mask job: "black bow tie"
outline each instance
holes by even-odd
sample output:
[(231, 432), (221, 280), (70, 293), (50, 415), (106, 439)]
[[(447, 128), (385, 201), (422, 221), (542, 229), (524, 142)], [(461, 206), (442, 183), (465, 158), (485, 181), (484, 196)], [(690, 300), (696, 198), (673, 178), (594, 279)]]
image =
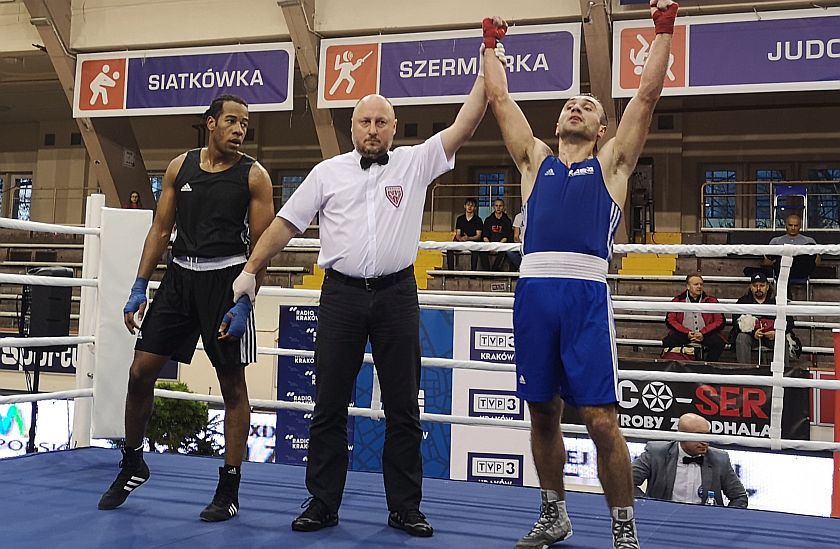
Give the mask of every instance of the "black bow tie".
[(702, 466), (704, 459), (704, 455), (699, 455), (695, 456), (684, 456), (682, 459), (683, 463), (686, 464), (696, 463), (698, 465)]
[(375, 163), (381, 165), (388, 165), (389, 157), (387, 152), (376, 158), (372, 159), (364, 156), (360, 158), (360, 165), (363, 170), (367, 170)]

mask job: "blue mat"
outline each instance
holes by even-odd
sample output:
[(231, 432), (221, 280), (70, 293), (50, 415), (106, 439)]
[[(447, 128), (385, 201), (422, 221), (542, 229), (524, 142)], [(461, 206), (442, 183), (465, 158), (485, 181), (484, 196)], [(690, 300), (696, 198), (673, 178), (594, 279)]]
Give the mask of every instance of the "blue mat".
[[(306, 496), (303, 467), (254, 463), (244, 463), (240, 493), (241, 515), (222, 523), (202, 523), (197, 516), (213, 496), (221, 460), (188, 456), (153, 454), (145, 456), (153, 476), (116, 511), (97, 511), (98, 499), (117, 473), (118, 451), (92, 448), (19, 457), (0, 461), (0, 500), (2, 504), (1, 548), (49, 547), (72, 548), (112, 547), (131, 548), (175, 547), (328, 548), (332, 549), (404, 547), (489, 549), (511, 548), (536, 520), (539, 496), (536, 489), (430, 479), (425, 479), (423, 509), (435, 528), (435, 537), (420, 539), (388, 527), (382, 481), (380, 474), (350, 472), (338, 526), (314, 533), (295, 533), (289, 527)], [(643, 548), (722, 547), (742, 549), (795, 548), (837, 548), (840, 537), (840, 520), (767, 512), (678, 504), (640, 499), (637, 503), (637, 521)], [(610, 524), (602, 495), (568, 493), (568, 506), (575, 535), (557, 547), (586, 549), (611, 548)]]

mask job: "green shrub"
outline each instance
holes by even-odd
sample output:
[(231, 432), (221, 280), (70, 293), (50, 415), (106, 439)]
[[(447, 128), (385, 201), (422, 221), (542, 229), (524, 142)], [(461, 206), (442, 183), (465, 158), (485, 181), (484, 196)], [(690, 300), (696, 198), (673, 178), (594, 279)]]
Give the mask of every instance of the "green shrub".
[[(147, 428), (146, 435), (153, 450), (162, 450), (166, 452), (205, 455), (219, 455), (221, 447), (211, 438), (219, 432), (218, 421), (208, 422), (208, 404), (203, 402), (155, 397), (153, 410)], [(191, 392), (186, 384), (178, 382), (157, 382), (156, 388), (174, 391)]]

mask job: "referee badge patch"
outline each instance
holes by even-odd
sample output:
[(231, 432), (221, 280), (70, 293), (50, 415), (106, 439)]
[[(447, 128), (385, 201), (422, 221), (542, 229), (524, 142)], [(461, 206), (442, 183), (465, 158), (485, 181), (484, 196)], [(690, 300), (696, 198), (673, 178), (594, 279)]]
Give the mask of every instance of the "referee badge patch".
[(402, 186), (385, 186), (385, 192), (386, 196), (391, 203), (397, 208), (400, 206), (401, 201), (403, 197), (403, 190)]

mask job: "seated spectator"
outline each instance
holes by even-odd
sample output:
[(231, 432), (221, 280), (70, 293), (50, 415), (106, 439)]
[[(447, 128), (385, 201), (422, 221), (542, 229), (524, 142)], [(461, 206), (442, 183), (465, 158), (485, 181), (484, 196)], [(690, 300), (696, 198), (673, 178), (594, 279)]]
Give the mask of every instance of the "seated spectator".
[[(748, 508), (748, 495), (743, 485), (734, 471), (726, 451), (710, 447), (707, 442), (648, 442), (644, 451), (632, 464), (635, 495), (685, 503), (705, 504), (710, 491), (714, 492), (715, 505), (723, 506), (723, 494), (729, 499), (729, 507)], [(679, 418), (678, 432), (706, 434), (710, 432), (710, 423), (704, 418), (694, 413), (686, 413)], [(639, 486), (647, 481), (646, 491), (642, 492)]]
[[(816, 241), (812, 238), (801, 234), (801, 216), (796, 213), (791, 213), (785, 219), (785, 234), (772, 238), (768, 244), (772, 245), (816, 245)], [(803, 280), (810, 277), (816, 266), (820, 265), (821, 257), (816, 255), (806, 255), (794, 256), (789, 278), (791, 280)], [(764, 266), (772, 266), (774, 277), (778, 280), (780, 268), (780, 256), (765, 256)]]
[[(775, 337), (775, 316), (770, 315), (734, 314), (732, 318), (732, 327), (729, 339), (735, 350), (737, 362), (745, 364), (752, 364), (751, 349), (762, 347), (772, 355)], [(775, 298), (770, 296), (770, 286), (764, 272), (755, 272), (751, 278), (751, 282), (748, 292), (739, 298), (737, 304), (775, 304)], [(790, 355), (798, 359), (801, 353), (801, 343), (793, 332), (794, 324), (794, 319), (788, 315), (786, 328), (787, 350), (785, 360), (786, 364)]]
[(130, 194), (128, 203), (124, 204), (123, 209), (144, 209), (140, 199), (140, 195), (138, 191), (131, 191)]
[[(524, 232), (523, 213), (521, 210), (514, 218), (512, 223), (513, 229), (513, 242), (521, 244)], [(522, 259), (522, 251), (520, 249), (506, 252), (507, 258), (511, 266), (511, 269), (518, 272)]]
[[(725, 347), (726, 339), (723, 330), (725, 322), (722, 313), (709, 313), (672, 311), (666, 315), (666, 322), (669, 332), (663, 339), (663, 354), (674, 348), (681, 349), (675, 352), (686, 354), (693, 354), (695, 360), (717, 361)], [(693, 274), (686, 277), (686, 291), (675, 296), (672, 302), (709, 303), (717, 303), (718, 299), (703, 292), (704, 282), (700, 274)]]
[[(476, 205), (476, 200), (472, 198), (466, 198), (464, 205), (465, 214), (459, 215), (456, 220), (454, 241), (461, 242), (480, 242), (482, 237), (483, 225), (482, 221), (479, 216), (475, 215)], [(446, 254), (448, 270), (456, 270), (455, 261), (457, 252), (453, 250), (448, 250)], [(466, 252), (470, 254), (471, 270), (475, 271), (477, 267), (478, 257), (477, 253)]]
[[(511, 220), (505, 212), (505, 202), (501, 199), (494, 200), (494, 212), (485, 219), (482, 236), (484, 242), (492, 242), (507, 243), (512, 241), (513, 237), (513, 229)], [(483, 270), (487, 271), (491, 270), (489, 259), (489, 254), (496, 255), (492, 267), (492, 271), (501, 271), (506, 254), (493, 252), (481, 252), (480, 256)]]

